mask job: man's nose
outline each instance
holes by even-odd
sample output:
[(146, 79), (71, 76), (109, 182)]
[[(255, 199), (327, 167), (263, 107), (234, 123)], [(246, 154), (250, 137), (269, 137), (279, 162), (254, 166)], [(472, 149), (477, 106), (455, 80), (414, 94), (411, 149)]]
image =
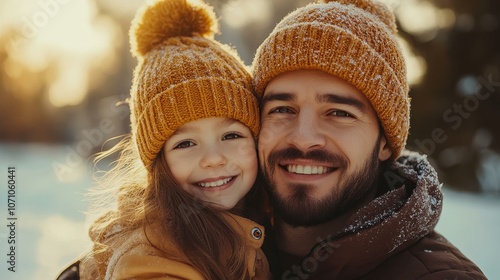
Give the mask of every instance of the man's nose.
[(287, 143), (295, 147), (300, 150), (305, 151), (312, 149), (316, 149), (325, 146), (326, 142), (326, 138), (324, 134), (320, 128), (320, 119), (314, 111), (310, 110), (302, 110), (297, 117), (296, 121), (286, 139)]

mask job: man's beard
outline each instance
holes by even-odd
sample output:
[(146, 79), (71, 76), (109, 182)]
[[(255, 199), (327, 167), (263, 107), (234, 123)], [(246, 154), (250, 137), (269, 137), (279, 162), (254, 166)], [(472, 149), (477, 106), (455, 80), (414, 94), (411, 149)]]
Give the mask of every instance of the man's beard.
[(271, 152), (267, 161), (270, 170), (262, 169), (268, 185), (268, 189), (274, 209), (275, 215), (282, 219), (286, 223), (295, 227), (308, 227), (325, 223), (336, 218), (350, 210), (354, 209), (360, 206), (372, 192), (373, 188), (376, 187), (376, 183), (379, 173), (379, 168), (378, 151), (380, 140), (380, 136), (371, 155), (365, 162), (361, 168), (357, 170), (347, 178), (344, 176), (339, 176), (337, 184), (332, 190), (330, 194), (318, 200), (310, 198), (308, 193), (315, 187), (307, 184), (289, 184), (285, 187), (293, 191), (291, 195), (287, 197), (280, 196), (277, 190), (276, 182), (272, 178), (278, 163), (283, 160), (304, 159), (309, 159), (335, 166), (340, 166), (335, 172), (345, 169), (347, 162), (344, 158), (324, 150), (315, 150), (304, 154), (300, 150), (291, 147), (280, 151)]

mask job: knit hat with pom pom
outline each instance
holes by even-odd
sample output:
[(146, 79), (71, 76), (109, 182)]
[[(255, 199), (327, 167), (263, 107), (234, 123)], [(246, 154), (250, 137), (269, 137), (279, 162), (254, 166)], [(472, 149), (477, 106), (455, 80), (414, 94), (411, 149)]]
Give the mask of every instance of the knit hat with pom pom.
[(253, 64), (254, 86), (257, 93), (261, 98), (268, 83), (281, 73), (301, 69), (313, 69), (320, 70), (341, 78), (350, 83), (365, 94), (377, 113), (392, 151), (392, 158), (397, 158), (406, 143), (409, 127), (410, 99), (408, 95), (409, 88), (407, 83), (405, 62), (396, 38), (397, 31), (394, 16), (385, 5), (369, 0), (324, 0), (298, 9), (288, 15), (279, 23), (257, 51)]
[(209, 117), (226, 117), (236, 119), (248, 127), (257, 137), (259, 126), (258, 100), (252, 92), (251, 79), (249, 71), (233, 49), (214, 40), (214, 33), (218, 31), (218, 24), (211, 7), (201, 1), (193, 2), (186, 0), (157, 0), (139, 10), (133, 21), (130, 31), (130, 38), (132, 53), (139, 60), (135, 70), (131, 92), (131, 126), (142, 162), (149, 169), (166, 141), (177, 128), (191, 121)]

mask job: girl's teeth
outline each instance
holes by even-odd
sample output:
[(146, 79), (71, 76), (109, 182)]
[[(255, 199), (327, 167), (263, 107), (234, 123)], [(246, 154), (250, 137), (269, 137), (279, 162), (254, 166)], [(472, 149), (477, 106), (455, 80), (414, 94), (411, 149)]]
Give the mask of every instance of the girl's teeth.
[(229, 182), (232, 178), (227, 178), (223, 179), (211, 182), (203, 183), (199, 183), (197, 184), (204, 188), (213, 187), (218, 187), (223, 185)]

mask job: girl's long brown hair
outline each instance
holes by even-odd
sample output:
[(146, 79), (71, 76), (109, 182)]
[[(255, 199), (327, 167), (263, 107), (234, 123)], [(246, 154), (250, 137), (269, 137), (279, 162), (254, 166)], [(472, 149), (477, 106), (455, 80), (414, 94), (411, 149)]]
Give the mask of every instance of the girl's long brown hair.
[[(98, 271), (99, 255), (107, 256), (109, 251), (106, 247), (106, 240), (112, 236), (125, 236), (131, 231), (151, 223), (156, 223), (160, 225), (157, 235), (165, 238), (173, 237), (173, 241), (185, 254), (194, 267), (199, 270), (206, 279), (223, 279), (232, 280), (249, 279), (245, 258), (245, 248), (242, 237), (238, 235), (230, 225), (221, 211), (202, 201), (196, 199), (178, 185), (166, 163), (163, 150), (159, 153), (151, 172), (147, 172), (140, 161), (135, 143), (130, 134), (111, 149), (99, 155), (97, 161), (101, 160), (119, 152), (119, 158), (114, 164), (113, 168), (97, 179), (98, 184), (90, 193), (91, 206), (87, 216), (94, 219), (90, 227), (89, 234), (94, 244), (93, 250), (85, 259), (87, 275), (103, 275), (104, 271)], [(234, 209), (230, 211), (245, 216), (263, 225), (267, 225), (267, 217), (263, 210), (268, 206), (261, 183), (256, 183), (245, 199), (241, 209)], [(164, 252), (160, 244), (151, 244)]]

